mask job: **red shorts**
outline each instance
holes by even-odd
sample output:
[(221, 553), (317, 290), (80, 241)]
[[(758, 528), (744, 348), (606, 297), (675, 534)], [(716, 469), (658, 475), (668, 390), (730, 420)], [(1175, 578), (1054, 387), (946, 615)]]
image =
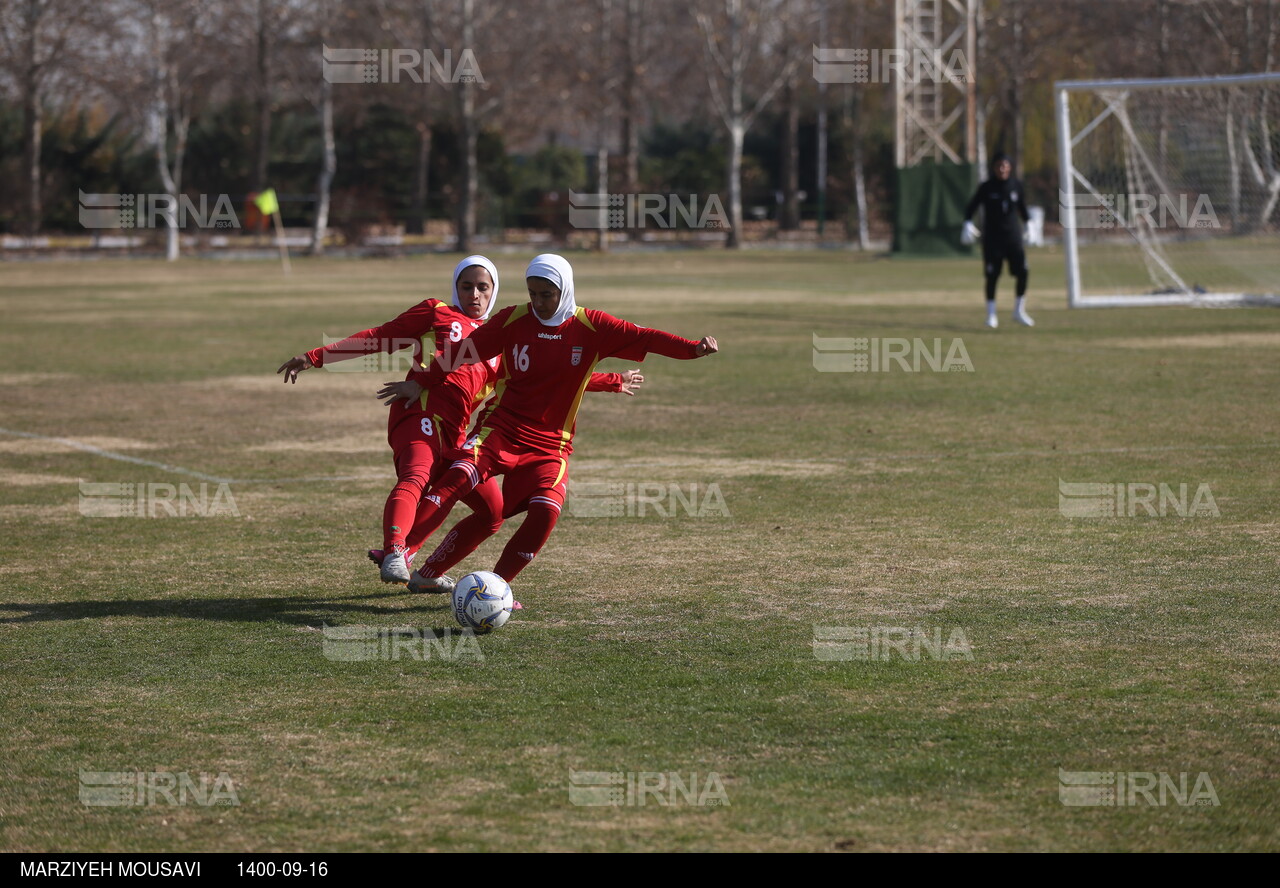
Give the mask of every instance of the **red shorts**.
[(424, 470), (432, 476), (439, 474), (447, 464), (443, 456), (453, 451), (460, 445), (465, 429), (449, 419), (417, 412), (406, 416), (388, 432), (388, 441), (391, 447), (398, 476), (404, 477), (407, 470), (414, 469)]
[(497, 475), (505, 475), (503, 485), (504, 516), (508, 517), (526, 509), (533, 503), (542, 502), (560, 511), (565, 500), (568, 472), (568, 455), (554, 454), (514, 442), (500, 430), (483, 426), (466, 441), (462, 447), (449, 454), (453, 465), (464, 468), (476, 486)]

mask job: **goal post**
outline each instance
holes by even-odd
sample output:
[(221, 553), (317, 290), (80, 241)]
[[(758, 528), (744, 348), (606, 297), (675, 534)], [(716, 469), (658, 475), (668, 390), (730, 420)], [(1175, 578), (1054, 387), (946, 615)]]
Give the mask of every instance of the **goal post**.
[(1060, 171), (1060, 205), (1069, 307), (1194, 305), (1201, 306), (1280, 305), (1280, 120), (1280, 72), (1226, 77), (1064, 81), (1054, 84)]

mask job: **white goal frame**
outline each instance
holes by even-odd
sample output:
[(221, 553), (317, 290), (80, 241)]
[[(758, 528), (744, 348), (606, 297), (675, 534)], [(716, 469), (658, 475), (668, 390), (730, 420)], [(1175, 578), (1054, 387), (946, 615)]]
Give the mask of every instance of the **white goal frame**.
[[(1075, 168), (1072, 161), (1073, 148), (1109, 116), (1116, 115), (1127, 130), (1128, 126), (1123, 109), (1117, 114), (1119, 102), (1108, 102), (1105, 110), (1074, 132), (1071, 127), (1069, 97), (1072, 92), (1121, 91), (1121, 103), (1132, 91), (1174, 88), (1217, 88), (1280, 83), (1280, 72), (1213, 77), (1059, 81), (1054, 84), (1056, 118), (1058, 133), (1060, 213), (1065, 254), (1068, 306), (1072, 308), (1158, 306), (1183, 305), (1213, 307), (1280, 305), (1280, 294), (1235, 292), (1203, 293), (1188, 285), (1156, 251), (1148, 254), (1175, 283), (1178, 292), (1140, 295), (1126, 294), (1083, 294), (1081, 286), (1079, 242), (1075, 201), (1076, 188), (1080, 188), (1101, 202), (1103, 197), (1089, 180)], [(1135, 249), (1146, 250), (1139, 237), (1121, 218), (1116, 225), (1129, 232), (1137, 243)], [(1157, 178), (1159, 174), (1139, 146), (1139, 154)], [(1272, 187), (1280, 188), (1280, 179)]]

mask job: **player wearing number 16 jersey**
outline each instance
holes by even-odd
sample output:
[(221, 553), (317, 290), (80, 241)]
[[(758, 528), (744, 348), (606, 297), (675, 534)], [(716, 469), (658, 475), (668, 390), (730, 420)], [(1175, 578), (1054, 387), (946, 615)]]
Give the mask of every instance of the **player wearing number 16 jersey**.
[[(542, 254), (534, 258), (525, 273), (531, 302), (501, 310), (451, 353), (445, 352), (421, 378), (429, 383), (446, 375), (455, 360), (464, 363), (502, 358), (494, 399), (444, 475), (427, 491), (420, 514), (446, 507), (495, 475), (505, 475), (502, 493), (508, 515), (525, 508), (529, 514), (511, 539), (494, 570), (509, 582), (540, 552), (556, 523), (564, 501), (577, 412), (596, 363), (608, 356), (640, 361), (651, 352), (678, 359), (692, 359), (718, 351), (713, 337), (695, 341), (657, 330), (643, 328), (600, 311), (577, 307), (570, 263), (556, 254)], [(445, 563), (456, 563), (480, 542), (458, 537), (454, 529), (420, 571), (425, 576), (440, 577)]]
[[(387, 499), (383, 516), (384, 547), (377, 560), (384, 581), (404, 583), (410, 579), (408, 564), (417, 546), (437, 528), (444, 517), (421, 523), (416, 518), (422, 492), (443, 467), (440, 457), (461, 445), (472, 415), (494, 389), (497, 360), (460, 366), (427, 390), (412, 382), (388, 383), (379, 395), (389, 403), (388, 435), (398, 479)], [(460, 261), (453, 271), (452, 305), (436, 299), (425, 300), (384, 324), (351, 335), (339, 342), (315, 349), (287, 361), (278, 372), (285, 372), (285, 382), (295, 381), (299, 371), (333, 362), (413, 347), (413, 367), (422, 367), (439, 351), (461, 341), (487, 319), (497, 300), (499, 279), (496, 267), (484, 256), (474, 255)], [(502, 498), (496, 483), (475, 489), (465, 499), (480, 524), (495, 533), (502, 522)], [(597, 374), (590, 386), (595, 391), (622, 391), (624, 379), (618, 374)]]

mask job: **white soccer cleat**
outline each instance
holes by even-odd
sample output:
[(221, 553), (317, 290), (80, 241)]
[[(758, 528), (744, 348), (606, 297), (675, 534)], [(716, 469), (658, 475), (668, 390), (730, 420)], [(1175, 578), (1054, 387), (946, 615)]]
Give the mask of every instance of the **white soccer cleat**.
[(390, 553), (385, 555), (382, 561), (380, 569), (380, 576), (383, 582), (388, 583), (407, 584), (411, 578), (406, 555), (406, 550), (402, 547), (397, 547)]
[(1020, 308), (1015, 311), (1013, 316), (1015, 321), (1018, 323), (1028, 327), (1033, 327), (1035, 324), (1034, 320), (1025, 312), (1025, 309)]
[(986, 325), (990, 328), (994, 329), (998, 328), (998, 321), (997, 317), (993, 314), (989, 314), (986, 320)]
[(408, 583), (408, 592), (416, 594), (451, 594), (455, 587), (456, 581), (446, 576), (436, 577), (425, 577), (418, 571), (414, 571)]

